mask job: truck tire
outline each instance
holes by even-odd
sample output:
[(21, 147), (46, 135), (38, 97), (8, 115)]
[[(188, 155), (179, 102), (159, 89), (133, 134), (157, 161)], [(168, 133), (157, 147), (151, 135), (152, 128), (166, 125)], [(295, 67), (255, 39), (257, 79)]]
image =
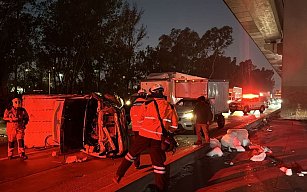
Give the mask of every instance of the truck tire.
[(248, 106), (245, 106), (243, 110), (244, 115), (248, 115), (246, 114), (250, 111)]
[(259, 110), (260, 113), (263, 113), (265, 111), (265, 107), (266, 106), (262, 105)]
[(217, 120), (218, 128), (223, 128), (225, 125), (225, 119), (223, 115), (222, 114), (218, 114), (220, 115), (217, 115)]

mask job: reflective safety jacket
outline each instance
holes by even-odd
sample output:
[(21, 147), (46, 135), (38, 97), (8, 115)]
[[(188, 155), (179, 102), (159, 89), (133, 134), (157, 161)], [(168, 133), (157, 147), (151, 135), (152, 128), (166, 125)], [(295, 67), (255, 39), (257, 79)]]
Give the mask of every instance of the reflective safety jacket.
[(141, 98), (137, 98), (134, 102), (130, 110), (130, 114), (132, 129), (132, 131), (139, 131), (142, 125), (142, 120), (140, 120), (140, 113), (142, 109), (145, 109), (142, 106), (146, 100), (147, 99)]
[(4, 113), (3, 120), (7, 122), (7, 128), (10, 129), (18, 129), (22, 130), (26, 128), (25, 127), (29, 120), (29, 118), (28, 114), (25, 109), (21, 107), (17, 108), (11, 107), (10, 109), (6, 109)]
[[(140, 135), (147, 138), (151, 138), (157, 140), (161, 140), (162, 132), (161, 122), (160, 121), (158, 115), (159, 114), (160, 114), (161, 119), (165, 129), (170, 132), (174, 132), (178, 127), (178, 117), (175, 108), (163, 98), (154, 98), (154, 99), (147, 101), (141, 106), (145, 109), (142, 109), (140, 115), (140, 119), (142, 122), (142, 126), (139, 132), (139, 136)], [(159, 113), (158, 113), (155, 104), (153, 100), (155, 100), (158, 106)]]

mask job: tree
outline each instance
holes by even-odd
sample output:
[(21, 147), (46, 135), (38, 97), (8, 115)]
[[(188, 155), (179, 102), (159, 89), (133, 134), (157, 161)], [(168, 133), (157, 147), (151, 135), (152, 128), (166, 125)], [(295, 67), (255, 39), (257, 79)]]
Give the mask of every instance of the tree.
[(194, 31), (189, 28), (182, 29), (172, 29), (169, 35), (162, 35), (159, 39), (159, 43), (157, 47), (150, 50), (148, 48), (147, 57), (149, 57), (143, 61), (149, 61), (148, 58), (156, 58), (155, 60), (145, 64), (150, 68), (149, 64), (159, 66), (154, 68), (163, 71), (175, 71), (197, 75), (204, 76), (208, 76), (212, 75), (215, 67), (214, 63), (217, 57), (223, 54), (224, 50), (231, 44), (233, 40), (231, 35), (232, 31), (232, 28), (228, 26), (225, 26), (219, 29), (217, 28), (213, 28), (209, 30), (200, 38), (197, 32)]
[(147, 47), (139, 56), (139, 61), (142, 70), (147, 74), (154, 72), (167, 72), (172, 71), (181, 72), (212, 79), (224, 79), (229, 80), (230, 87), (238, 86), (243, 87), (245, 91), (253, 89), (255, 90), (268, 91), (274, 86), (274, 82), (272, 79), (273, 71), (264, 69), (258, 70), (251, 60), (242, 61), (237, 66), (237, 58), (224, 57), (224, 50), (233, 42), (232, 33), (232, 28), (228, 26), (225, 26), (221, 28), (215, 27), (207, 31), (199, 39), (199, 35), (194, 31), (189, 28), (182, 29), (172, 29), (169, 35), (162, 35), (159, 39), (159, 43), (157, 47)]
[(32, 59), (33, 55), (33, 44), (32, 40), (33, 30), (33, 18), (29, 11), (29, 6), (32, 1), (30, 0), (22, 0), (16, 1), (2, 0), (0, 3), (0, 13), (1, 17), (0, 22), (0, 58), (1, 62), (0, 79), (0, 97), (5, 97), (8, 93), (8, 88), (12, 88), (12, 86), (8, 87), (9, 80), (11, 78), (14, 89), (16, 95), (17, 92), (17, 86), (24, 82), (18, 77), (18, 73), (22, 68), (23, 65), (27, 63)]
[(39, 57), (39, 67), (46, 73), (51, 72), (53, 81), (52, 86), (54, 92), (61, 93), (69, 93), (99, 91), (105, 91), (116, 92), (120, 94), (127, 93), (128, 89), (127, 84), (129, 85), (134, 77), (134, 62), (135, 52), (141, 40), (146, 35), (144, 26), (136, 27), (141, 17), (142, 12), (137, 10), (136, 6), (132, 6), (119, 0), (108, 0), (106, 1), (94, 0), (85, 1), (79, 0), (72, 2), (68, 0), (60, 0), (56, 1), (47, 1), (39, 4), (40, 11), (39, 20), (40, 25), (39, 29), (42, 38), (39, 45), (41, 51), (38, 53)]

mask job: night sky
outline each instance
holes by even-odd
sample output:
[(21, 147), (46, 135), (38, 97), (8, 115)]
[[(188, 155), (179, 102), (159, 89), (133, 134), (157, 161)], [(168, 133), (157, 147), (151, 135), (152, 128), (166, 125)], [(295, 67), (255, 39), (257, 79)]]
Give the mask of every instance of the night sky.
[[(147, 29), (147, 37), (141, 42), (143, 43), (142, 47), (146, 47), (147, 45), (154, 46), (158, 45), (158, 38), (163, 34), (169, 34), (172, 28), (183, 29), (187, 27), (197, 32), (201, 36), (208, 30), (214, 27), (220, 28), (226, 25), (233, 27), (233, 34), (234, 42), (225, 52), (226, 55), (232, 57), (237, 57), (237, 63), (250, 59), (251, 59), (253, 63), (260, 68), (264, 67), (268, 69), (273, 69), (269, 63), (252, 40), (244, 30), (231, 12), (222, 0), (128, 0), (129, 3), (136, 3), (138, 8), (144, 11), (142, 16), (141, 23), (145, 25)], [(280, 89), (280, 78), (276, 73), (274, 76), (276, 89)]]

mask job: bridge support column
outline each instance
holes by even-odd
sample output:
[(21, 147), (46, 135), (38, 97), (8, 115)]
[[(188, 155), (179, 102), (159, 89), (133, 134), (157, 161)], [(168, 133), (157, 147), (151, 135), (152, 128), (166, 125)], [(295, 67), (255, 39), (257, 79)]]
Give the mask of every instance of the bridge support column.
[(283, 101), (282, 105), (281, 114), (282, 118), (291, 119), (307, 119), (307, 21), (307, 0), (284, 0), (284, 18), (283, 31), (284, 35), (283, 40), (283, 53), (282, 76), (282, 97)]

